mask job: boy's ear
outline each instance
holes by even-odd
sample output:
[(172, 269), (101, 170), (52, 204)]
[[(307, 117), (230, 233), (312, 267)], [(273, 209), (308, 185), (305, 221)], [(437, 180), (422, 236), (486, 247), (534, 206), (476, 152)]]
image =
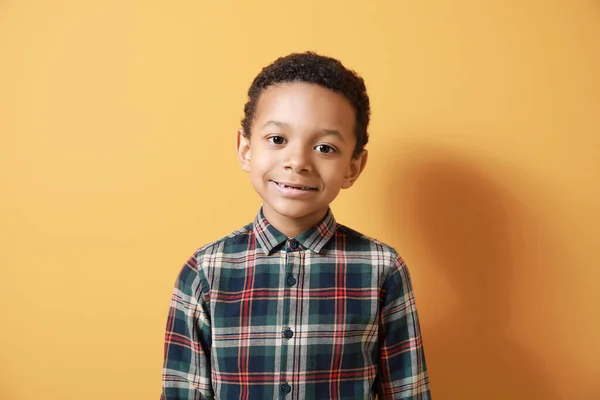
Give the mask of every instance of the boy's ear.
[(237, 151), (238, 161), (241, 167), (244, 171), (249, 172), (250, 170), (251, 153), (250, 148), (250, 138), (245, 136), (243, 129), (240, 128), (237, 132)]
[(351, 187), (355, 182), (363, 171), (366, 165), (368, 157), (368, 152), (365, 148), (360, 155), (356, 158), (352, 158), (346, 175), (343, 182), (342, 187), (343, 189), (347, 189)]

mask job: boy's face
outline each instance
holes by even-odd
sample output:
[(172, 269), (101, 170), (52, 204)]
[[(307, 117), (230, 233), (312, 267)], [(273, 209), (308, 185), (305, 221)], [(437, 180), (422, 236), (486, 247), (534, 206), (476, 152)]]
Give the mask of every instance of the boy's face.
[(351, 157), (357, 140), (354, 133), (355, 113), (349, 101), (341, 95), (319, 86), (305, 83), (287, 83), (269, 87), (264, 91), (257, 103), (250, 138), (245, 137), (242, 132), (238, 131), (238, 158), (243, 169), (249, 173), (254, 188), (263, 200), (263, 210), (266, 218), (276, 227), (297, 234), (318, 222), (325, 214), (330, 204), (336, 197), (341, 189), (351, 187), (362, 171), (366, 162), (366, 151), (358, 158)]

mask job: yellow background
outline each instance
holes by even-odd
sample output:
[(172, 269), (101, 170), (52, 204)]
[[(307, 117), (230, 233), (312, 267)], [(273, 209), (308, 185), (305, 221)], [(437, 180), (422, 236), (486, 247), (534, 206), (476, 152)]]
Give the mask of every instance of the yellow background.
[(365, 77), (373, 107), (369, 165), (356, 186), (340, 196), (333, 205), (337, 220), (397, 247), (412, 270), (435, 399), (569, 399), (600, 398), (599, 226), (600, 120), (600, 3), (596, 1), (235, 1), (25, 1), (0, 1), (0, 324), (0, 399), (155, 399), (159, 397), (164, 329), (172, 287), (179, 269), (196, 247), (218, 238), (252, 220), (260, 202), (235, 159), (234, 144), (248, 86), (261, 68), (283, 54), (310, 49), (337, 57)]

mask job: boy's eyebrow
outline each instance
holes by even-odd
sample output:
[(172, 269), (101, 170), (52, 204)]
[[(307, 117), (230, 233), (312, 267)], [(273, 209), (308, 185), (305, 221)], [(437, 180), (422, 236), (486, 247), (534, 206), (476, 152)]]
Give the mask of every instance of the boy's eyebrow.
[[(336, 137), (342, 141), (343, 142), (345, 141), (343, 136), (338, 130), (332, 129), (323, 129), (318, 132), (322, 134), (323, 135), (332, 135)], [(291, 126), (288, 124), (283, 122), (272, 120), (270, 120), (264, 124), (262, 128), (264, 128), (268, 126), (269, 125), (274, 125), (281, 128), (288, 128)]]
[(270, 120), (264, 124), (262, 128), (264, 128), (268, 126), (269, 125), (274, 125), (278, 127), (284, 127), (282, 128), (289, 127), (289, 124), (273, 120)]
[(340, 140), (340, 141), (345, 142), (345, 140), (342, 134), (337, 130), (324, 129), (320, 131), (320, 132), (325, 135), (330, 135), (334, 136)]

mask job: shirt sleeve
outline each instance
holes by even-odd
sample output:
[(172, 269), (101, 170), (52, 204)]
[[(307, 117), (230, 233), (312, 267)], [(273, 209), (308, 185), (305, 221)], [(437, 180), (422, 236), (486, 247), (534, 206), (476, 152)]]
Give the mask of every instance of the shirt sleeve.
[(390, 399), (400, 399), (427, 400), (431, 399), (428, 374), (426, 364), (418, 316), (409, 272), (403, 260), (396, 255), (393, 264), (384, 283), (381, 295), (381, 308), (379, 320), (379, 349), (380, 353), (379, 372), (375, 383), (375, 387), (379, 400)]
[(211, 324), (208, 303), (208, 292), (200, 277), (197, 264), (196, 257), (191, 257), (180, 271), (173, 292), (166, 327), (162, 381), (162, 391), (161, 400), (196, 400), (215, 399), (211, 383), (211, 365), (210, 360), (211, 338)]

